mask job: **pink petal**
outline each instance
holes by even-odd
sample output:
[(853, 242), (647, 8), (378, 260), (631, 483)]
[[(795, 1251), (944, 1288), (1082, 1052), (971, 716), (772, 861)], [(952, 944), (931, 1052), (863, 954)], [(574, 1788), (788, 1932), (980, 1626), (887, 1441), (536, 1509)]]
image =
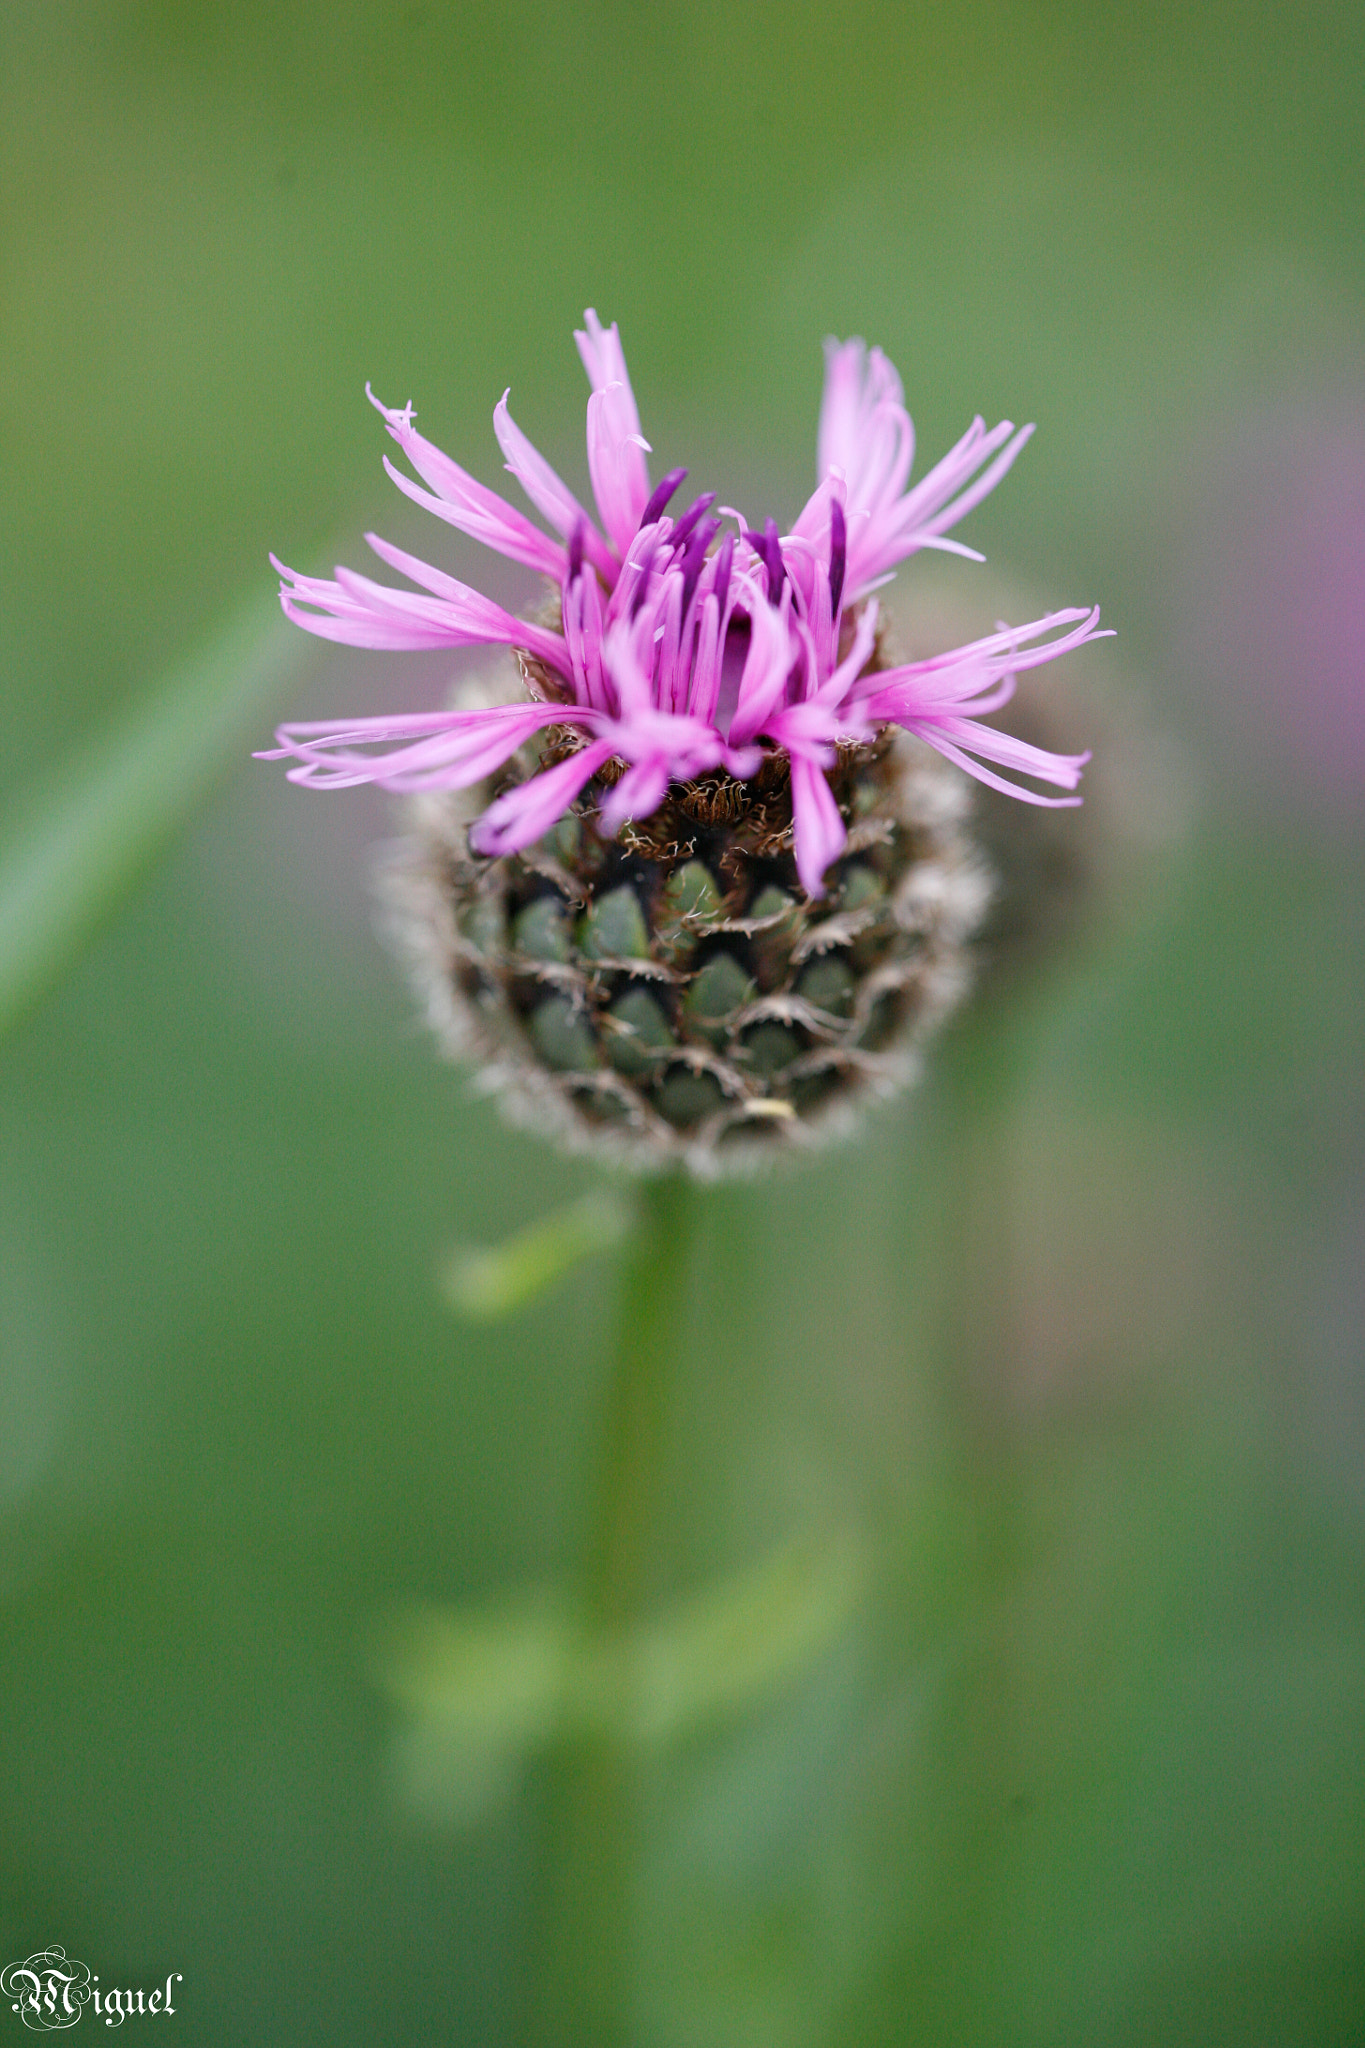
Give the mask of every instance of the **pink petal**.
[(550, 577), (561, 578), (567, 565), (565, 551), (492, 490), (481, 484), (413, 428), (407, 411), (400, 413), (381, 405), (367, 385), (367, 394), (385, 419), (389, 431), (431, 490), (423, 490), (385, 458), (385, 469), (403, 494), (448, 523), (509, 558)]
[(597, 392), (614, 383), (623, 388), (630, 421), (629, 431), (639, 435), (640, 425), (617, 325), (614, 321), (609, 329), (604, 329), (596, 312), (590, 308), (585, 313), (586, 331), (575, 330), (575, 341), (592, 389)]
[(700, 605), (691, 669), (690, 694), (687, 708), (691, 715), (708, 723), (714, 720), (719, 687), (723, 642), (722, 624), (716, 596), (709, 592)]
[(370, 544), (385, 559), (435, 594), (429, 596), (393, 589), (339, 566), (334, 581), (299, 575), (271, 557), (282, 578), (281, 603), (287, 617), (318, 637), (361, 647), (410, 650), (483, 644), (521, 646), (569, 678), (568, 655), (562, 638), (514, 618), (490, 599), (371, 535)]
[(856, 680), (860, 677), (875, 645), (879, 614), (879, 604), (874, 600), (865, 605), (860, 615), (849, 653), (819, 689), (820, 701), (834, 705), (841, 705)]
[[(394, 791), (467, 787), (503, 764), (539, 728), (575, 716), (562, 707), (522, 703), (473, 712), (456, 711), (361, 719), (342, 726), (315, 721), (282, 725), (277, 732), (278, 747), (258, 757), (266, 759), (294, 759), (302, 765), (290, 771), (290, 779), (319, 789), (374, 784)], [(358, 747), (390, 745), (393, 751), (377, 755), (358, 752)]]
[(1091, 758), (1089, 751), (1072, 756), (1055, 753), (974, 719), (965, 717), (944, 717), (932, 721), (936, 732), (952, 743), (1014, 771), (1030, 775), (1063, 788), (1074, 788), (1080, 783), (1082, 771)]
[(645, 605), (632, 623), (619, 618), (608, 629), (603, 642), (603, 666), (616, 698), (618, 716), (625, 720), (657, 709), (651, 675), (654, 656), (654, 620), (652, 608)]
[[(907, 494), (873, 509), (867, 521), (850, 521), (848, 579), (852, 597), (861, 594), (871, 580), (922, 547), (940, 547), (952, 552), (966, 552), (959, 543), (944, 542), (943, 530), (961, 519), (1005, 474), (1032, 433), (1031, 425), (1016, 431), (1008, 420), (987, 431), (984, 420), (978, 416), (958, 443)], [(970, 480), (1005, 443), (1009, 443), (969, 489)]]
[[(451, 605), (454, 612), (467, 621), (477, 640), (519, 646), (568, 678), (570, 671), (565, 638), (509, 614), (493, 602), (456, 579), (368, 532), (365, 541), (382, 560)], [(389, 596), (403, 599), (408, 593), (390, 591)], [(369, 585), (374, 591), (386, 586)], [(349, 578), (353, 572), (338, 572)]]
[[(1080, 798), (1049, 798), (1004, 779), (972, 757), (978, 756), (1069, 790), (1075, 787), (1090, 755), (1061, 756), (1017, 739), (964, 714), (998, 709), (1013, 692), (1015, 674), (1054, 659), (1101, 635), (1097, 628), (1098, 607), (1087, 611), (1071, 608), (1018, 628), (1006, 629), (931, 660), (894, 669), (867, 680), (875, 685), (862, 696), (862, 708), (869, 719), (892, 721), (913, 732), (975, 778), (1020, 800), (1052, 808), (1079, 804)], [(1072, 625), (1072, 630), (1032, 647), (1022, 644), (1059, 625)]]
[(626, 406), (622, 386), (616, 385), (594, 393), (589, 400), (587, 412), (587, 456), (594, 494), (602, 522), (620, 554), (624, 556), (637, 529), (649, 493), (648, 476), (637, 435), (626, 424), (634, 409)]
[(592, 776), (612, 754), (612, 742), (601, 739), (497, 798), (470, 831), (470, 846), (489, 858), (517, 851), (539, 839), (559, 819)]
[(581, 702), (603, 711), (611, 710), (603, 664), (603, 624), (600, 588), (595, 574), (579, 574), (565, 590), (562, 601), (564, 632), (570, 655), (575, 692)]
[(818, 472), (822, 480), (837, 472), (845, 480), (850, 510), (877, 509), (900, 496), (913, 462), (914, 435), (897, 373), (879, 348), (868, 351), (859, 339), (842, 344), (826, 341), (827, 373), (821, 412), (818, 451)]
[[(509, 392), (505, 392), (494, 411), (494, 429), (509, 472), (517, 479), (535, 506), (567, 540), (581, 524), (585, 553), (611, 588), (618, 571), (618, 563), (594, 523), (558, 475), (513, 420), (508, 409)], [(567, 570), (567, 556), (557, 574), (561, 581)]]
[[(869, 715), (897, 720), (903, 715), (929, 714), (944, 707), (986, 709), (979, 696), (1005, 677), (1040, 666), (1098, 637), (1110, 637), (1098, 629), (1099, 609), (1066, 608), (1018, 628), (1002, 628), (993, 634), (931, 658), (898, 666), (863, 679)], [(1073, 625), (1075, 630), (1030, 647), (1027, 643), (1060, 625)]]
[(817, 470), (822, 481), (836, 468), (846, 479), (856, 460), (865, 344), (856, 338), (841, 344), (830, 336), (825, 341), (826, 371), (818, 429)]
[(749, 604), (750, 642), (740, 682), (737, 704), (729, 726), (728, 738), (731, 744), (742, 744), (753, 739), (764, 729), (765, 722), (783, 702), (795, 655), (789, 623), (789, 585), (784, 591), (781, 613), (755, 594)]
[(823, 769), (811, 757), (792, 755), (791, 776), (796, 866), (803, 886), (811, 898), (824, 895), (824, 872), (842, 851), (848, 835)]
[[(1079, 797), (1051, 798), (1008, 781), (974, 761), (965, 750), (947, 737), (946, 722), (970, 731), (968, 743), (974, 751), (991, 757), (996, 751), (992, 743), (1006, 737), (972, 721), (937, 722), (904, 720), (904, 726), (970, 775), (998, 791), (1034, 805), (1057, 808), (1078, 806), (1084, 800)], [(1031, 764), (1023, 764), (1023, 771), (1066, 787), (1074, 787), (1090, 754), (1073, 757), (1056, 756), (1037, 748), (1028, 750), (1037, 759)]]
[[(986, 470), (942, 511), (936, 514), (919, 529), (921, 535), (940, 535), (949, 526), (956, 523), (995, 489), (1035, 431), (1034, 425), (1030, 423), (1019, 429)], [(994, 431), (998, 434), (1008, 429), (1008, 423), (1003, 423)]]
[(632, 766), (604, 799), (601, 810), (602, 825), (613, 836), (629, 818), (649, 818), (663, 800), (671, 778), (669, 759), (656, 754)]
[(326, 616), (301, 607), (291, 592), (281, 590), (281, 606), (290, 621), (319, 638), (362, 648), (393, 651), (418, 651), (465, 643), (434, 627), (411, 622), (405, 623), (393, 618), (382, 620), (356, 607), (352, 613), (344, 612), (339, 605), (331, 606)]
[(649, 485), (639, 418), (616, 325), (604, 330), (595, 311), (589, 309), (585, 315), (586, 331), (576, 331), (575, 339), (594, 394), (589, 402), (587, 441), (589, 469), (602, 522), (621, 556), (625, 556), (649, 499)]
[(681, 572), (675, 567), (665, 576), (660, 603), (656, 609), (653, 698), (659, 708), (671, 714), (685, 711), (688, 677), (679, 673), (679, 658), (681, 651), (681, 610), (683, 587)]

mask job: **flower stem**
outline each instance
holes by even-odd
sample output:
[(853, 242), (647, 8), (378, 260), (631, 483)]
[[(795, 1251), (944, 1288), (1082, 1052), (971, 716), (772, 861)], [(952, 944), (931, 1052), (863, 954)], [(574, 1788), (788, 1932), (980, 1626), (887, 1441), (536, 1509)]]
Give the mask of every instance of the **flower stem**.
[(631, 1627), (656, 1591), (659, 1501), (668, 1455), (668, 1418), (682, 1336), (696, 1200), (691, 1182), (679, 1172), (645, 1181), (623, 1272), (615, 1361), (607, 1390), (598, 1473), (586, 1548), (583, 1596), (588, 1625), (606, 1634)]
[[(658, 1534), (669, 1455), (670, 1413), (681, 1352), (696, 1208), (693, 1185), (679, 1172), (643, 1183), (635, 1227), (627, 1241), (615, 1352), (597, 1444), (598, 1465), (585, 1542), (579, 1607), (588, 1639), (607, 1646), (624, 1639), (656, 1602), (662, 1557)], [(536, 2040), (560, 2048), (581, 2040), (595, 2048), (622, 2048), (637, 2035), (631, 2014), (635, 1976), (634, 1895), (640, 1844), (642, 1761), (620, 1712), (566, 1738), (549, 1766), (544, 1853), (543, 1941), (538, 1982), (533, 1988)]]

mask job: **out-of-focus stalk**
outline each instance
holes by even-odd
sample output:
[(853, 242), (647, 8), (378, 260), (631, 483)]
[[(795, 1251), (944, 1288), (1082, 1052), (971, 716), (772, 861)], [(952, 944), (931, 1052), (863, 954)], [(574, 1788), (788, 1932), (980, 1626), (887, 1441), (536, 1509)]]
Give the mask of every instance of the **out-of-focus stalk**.
[[(584, 1628), (601, 1641), (622, 1641), (656, 1601), (660, 1504), (669, 1460), (669, 1420), (683, 1339), (684, 1309), (698, 1194), (684, 1172), (674, 1172), (642, 1182), (636, 1224), (627, 1242), (614, 1361), (597, 1438), (598, 1465), (587, 1528), (580, 1598)], [(598, 2048), (621, 2048), (636, 2035), (631, 2013), (634, 1979), (634, 1883), (639, 1854), (642, 1756), (636, 1744), (607, 1719), (602, 1727), (567, 1738), (549, 1765), (542, 1850), (541, 1938), (529, 1992), (533, 2040), (545, 2048), (569, 2048), (578, 2040)]]

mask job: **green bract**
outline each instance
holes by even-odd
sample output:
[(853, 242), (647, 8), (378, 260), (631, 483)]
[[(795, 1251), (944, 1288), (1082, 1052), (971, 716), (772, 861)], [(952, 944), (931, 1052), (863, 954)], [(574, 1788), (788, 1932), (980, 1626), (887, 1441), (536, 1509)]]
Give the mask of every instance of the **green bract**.
[(983, 911), (988, 889), (965, 832), (966, 779), (904, 734), (841, 750), (828, 778), (849, 835), (820, 900), (807, 898), (794, 864), (790, 781), (781, 755), (748, 784), (718, 773), (671, 787), (661, 808), (610, 838), (601, 830), (600, 804), (621, 770), (610, 762), (545, 839), (517, 853), (485, 860), (468, 850), (467, 822), (492, 797), (563, 758), (579, 743), (575, 734), (554, 728), (495, 782), (468, 793), (426, 799), (392, 884), (406, 944), (419, 967), (433, 1018), (451, 1052), (476, 1061), (521, 1119), (579, 1145), (601, 1145), (641, 1167), (679, 1158), (703, 1175), (753, 1161), (839, 1124), (860, 1100), (908, 1080), (915, 1049), (967, 985), (966, 944)]

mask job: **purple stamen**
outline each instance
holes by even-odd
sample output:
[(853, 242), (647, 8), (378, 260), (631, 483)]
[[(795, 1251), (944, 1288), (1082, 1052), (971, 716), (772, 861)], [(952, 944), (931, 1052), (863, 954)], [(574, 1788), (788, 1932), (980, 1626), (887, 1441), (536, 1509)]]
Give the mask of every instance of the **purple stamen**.
[(660, 519), (669, 501), (688, 474), (687, 469), (681, 467), (670, 471), (661, 480), (649, 498), (638, 523), (641, 528), (654, 524)]
[(568, 559), (568, 584), (572, 585), (582, 573), (584, 554), (585, 520), (580, 517), (574, 524), (569, 540)]
[(721, 525), (721, 521), (713, 518), (703, 522), (692, 536), (682, 560), (683, 591), (680, 618), (686, 620), (707, 552)]
[(777, 524), (770, 516), (765, 522), (762, 534), (754, 530), (746, 530), (744, 536), (764, 563), (767, 574), (769, 603), (777, 605), (784, 576)]
[(734, 537), (728, 535), (717, 554), (713, 589), (717, 600), (719, 617), (723, 622), (731, 576), (734, 547)]
[(832, 620), (838, 620), (846, 567), (846, 551), (847, 531), (844, 509), (835, 498), (831, 503), (831, 534), (829, 578)]
[(698, 522), (715, 501), (717, 493), (709, 492), (701, 495), (679, 519), (671, 537), (675, 547), (684, 544)]

